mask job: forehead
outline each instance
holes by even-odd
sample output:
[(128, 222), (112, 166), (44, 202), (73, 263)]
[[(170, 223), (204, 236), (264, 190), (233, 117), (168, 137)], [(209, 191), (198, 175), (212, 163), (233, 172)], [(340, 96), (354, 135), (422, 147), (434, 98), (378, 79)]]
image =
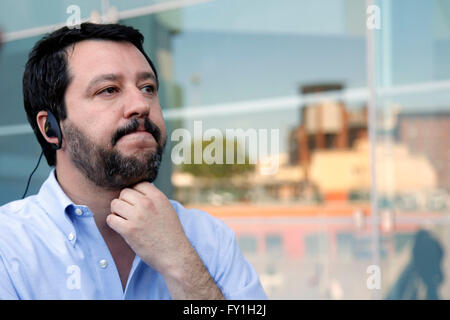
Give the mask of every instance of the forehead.
[(121, 73), (125, 75), (133, 75), (138, 72), (147, 71), (154, 74), (148, 62), (142, 53), (132, 44), (128, 42), (120, 42), (105, 40), (84, 40), (67, 49), (67, 59), (69, 72), (74, 79), (78, 78), (87, 80), (101, 73)]

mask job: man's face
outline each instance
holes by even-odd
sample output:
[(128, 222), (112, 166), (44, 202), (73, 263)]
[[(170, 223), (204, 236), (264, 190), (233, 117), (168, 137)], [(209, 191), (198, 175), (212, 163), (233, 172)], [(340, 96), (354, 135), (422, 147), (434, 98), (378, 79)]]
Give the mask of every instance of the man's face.
[(166, 139), (166, 131), (157, 92), (155, 75), (146, 59), (137, 48), (130, 43), (96, 40), (88, 40), (77, 43), (73, 48), (68, 48), (68, 70), (72, 79), (66, 91), (65, 100), (67, 111), (67, 117), (61, 124), (63, 135), (63, 151), (68, 153), (72, 162), (89, 179), (100, 187), (116, 190), (131, 186), (142, 181), (153, 181), (156, 177)]

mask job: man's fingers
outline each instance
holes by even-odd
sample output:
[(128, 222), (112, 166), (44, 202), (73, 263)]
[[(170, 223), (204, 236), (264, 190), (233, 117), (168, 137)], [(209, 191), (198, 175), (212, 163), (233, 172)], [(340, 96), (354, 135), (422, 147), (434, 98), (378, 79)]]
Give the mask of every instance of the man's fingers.
[(133, 205), (123, 200), (117, 199), (113, 199), (111, 203), (111, 212), (116, 214), (125, 219), (128, 220), (133, 209)]
[(124, 234), (126, 230), (126, 228), (127, 220), (121, 217), (116, 214), (112, 213), (107, 216), (106, 221), (109, 227), (115, 231), (120, 234)]
[(142, 182), (133, 186), (132, 190), (133, 189), (139, 192), (152, 198), (152, 195), (158, 194), (162, 193), (158, 188), (151, 183), (147, 182)]
[(133, 189), (127, 188), (124, 189), (120, 191), (119, 199), (129, 203), (129, 204), (134, 205), (139, 202), (139, 198), (143, 196), (139, 191)]

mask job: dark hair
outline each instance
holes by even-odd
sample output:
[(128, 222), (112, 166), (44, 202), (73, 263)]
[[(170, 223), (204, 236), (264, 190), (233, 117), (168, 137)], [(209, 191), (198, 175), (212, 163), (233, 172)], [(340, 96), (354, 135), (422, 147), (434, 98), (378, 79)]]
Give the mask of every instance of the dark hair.
[(71, 80), (68, 70), (67, 49), (78, 42), (91, 39), (129, 42), (135, 46), (145, 57), (154, 71), (158, 88), (158, 78), (156, 70), (152, 62), (143, 49), (143, 35), (137, 30), (131, 27), (117, 24), (103, 24), (83, 23), (76, 28), (63, 27), (47, 35), (36, 43), (29, 55), (23, 77), (23, 89), (24, 105), (28, 120), (41, 146), (49, 166), (54, 166), (56, 162), (56, 152), (42, 135), (37, 124), (36, 117), (39, 111), (46, 109), (51, 110), (60, 122), (67, 117), (64, 95)]

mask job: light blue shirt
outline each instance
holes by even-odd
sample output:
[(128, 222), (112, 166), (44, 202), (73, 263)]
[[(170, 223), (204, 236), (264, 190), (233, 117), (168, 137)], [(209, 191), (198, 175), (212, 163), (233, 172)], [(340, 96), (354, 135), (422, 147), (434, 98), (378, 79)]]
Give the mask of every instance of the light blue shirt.
[[(97, 227), (92, 213), (87, 206), (76, 205), (68, 198), (59, 185), (52, 170), (48, 178), (43, 184), (38, 194), (0, 206), (0, 299), (172, 299), (162, 276), (143, 261), (136, 255), (134, 259), (125, 290), (123, 290), (118, 271), (108, 248)], [(185, 233), (217, 285), (227, 299), (267, 299), (255, 270), (243, 256), (237, 244), (234, 232), (221, 221), (200, 210), (184, 208), (179, 202), (169, 200), (179, 217)]]

